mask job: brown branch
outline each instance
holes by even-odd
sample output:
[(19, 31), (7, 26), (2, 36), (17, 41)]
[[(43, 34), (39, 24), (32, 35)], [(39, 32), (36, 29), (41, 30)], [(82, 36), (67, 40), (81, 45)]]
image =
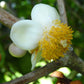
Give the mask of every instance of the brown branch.
[(66, 14), (64, 2), (64, 0), (57, 0), (58, 7), (60, 15), (61, 21), (62, 22), (68, 24)]
[[(75, 55), (73, 51), (69, 52), (71, 53), (66, 53), (70, 56), (66, 56), (63, 58), (61, 58), (55, 62), (48, 63), (47, 65), (34, 71), (27, 74), (21, 77), (6, 83), (2, 83), (5, 84), (23, 84), (28, 83), (34, 81), (43, 76), (45, 76), (49, 74), (51, 72), (52, 72), (60, 67), (66, 66), (79, 72), (83, 74), (84, 76), (84, 64), (83, 60), (79, 58), (79, 57)], [(14, 16), (12, 16), (8, 13), (4, 11), (6, 13), (3, 14), (3, 13), (1, 14), (0, 15), (0, 20), (3, 24), (4, 22), (6, 26), (11, 27), (13, 23), (16, 23), (14, 22), (18, 21), (18, 19), (14, 19)], [(67, 19), (64, 18), (66, 18), (64, 14), (66, 13), (64, 12), (62, 12), (62, 15), (61, 12), (60, 13), (61, 15), (62, 21), (62, 22), (67, 23)], [(5, 19), (9, 19), (8, 20), (7, 24), (6, 24), (4, 19), (3, 20), (4, 16), (3, 18), (4, 15), (5, 17)], [(58, 0), (58, 2), (60, 2), (60, 3), (61, 4), (57, 6), (60, 6), (62, 4), (63, 6), (63, 2), (62, 2), (59, 1), (63, 1), (62, 0)], [(65, 10), (65, 8), (61, 6), (63, 9), (63, 10), (61, 9), (61, 10), (58, 11), (60, 11), (62, 10), (62, 11), (66, 11)], [(6, 16), (7, 14), (8, 16), (11, 16), (11, 19)], [(0, 11), (0, 12), (4, 12), (2, 11)], [(1, 19), (2, 17), (2, 21)], [(4, 14), (6, 14), (6, 15), (5, 15)]]
[(0, 23), (1, 23), (6, 26), (6, 27), (11, 28), (11, 27), (15, 22), (19, 20), (19, 19), (14, 16), (11, 14), (7, 12), (1, 8), (0, 9)]
[(66, 66), (79, 72), (83, 74), (84, 76), (84, 64), (83, 60), (82, 60), (77, 56), (75, 55), (73, 51), (69, 53), (68, 52), (69, 56), (65, 56), (64, 58), (61, 58), (55, 62), (48, 63), (47, 65), (34, 71), (27, 74), (21, 77), (6, 83), (2, 83), (5, 84), (23, 84), (28, 83), (34, 81), (43, 76), (45, 76), (49, 74), (49, 73), (54, 71), (59, 68), (62, 67)]

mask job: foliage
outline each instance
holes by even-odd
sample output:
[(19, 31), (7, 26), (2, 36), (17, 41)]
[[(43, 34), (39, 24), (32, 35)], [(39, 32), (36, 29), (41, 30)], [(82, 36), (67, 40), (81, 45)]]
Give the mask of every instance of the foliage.
[[(0, 62), (0, 83), (4, 82), (9, 81), (23, 75), (24, 74), (25, 74), (31, 71), (30, 69), (31, 69), (31, 56), (28, 52), (24, 57), (20, 58), (15, 58), (10, 55), (8, 51), (8, 47), (11, 42), (10, 38), (9, 37), (10, 30), (1, 24), (0, 25), (0, 57), (1, 55)], [(65, 0), (67, 14), (69, 26), (70, 25), (74, 31), (73, 38), (74, 36), (73, 42), (72, 40), (75, 53), (79, 56), (84, 60), (84, 23), (83, 25), (84, 21), (84, 16), (83, 18), (84, 10), (84, 1), (82, 0)], [(57, 8), (56, 1), (57, 0), (4, 0), (6, 2), (6, 6), (3, 8), (5, 9), (14, 15), (20, 18), (21, 19), (28, 19), (32, 18), (30, 17), (31, 13), (31, 10), (34, 5), (38, 3), (44, 3), (48, 4)], [(84, 76), (80, 75), (79, 77), (78, 72), (73, 78), (73, 80), (81, 80), (84, 84)], [(56, 78), (52, 78), (48, 76), (43, 78), (46, 79), (53, 81), (53, 83), (51, 84), (55, 84), (54, 81), (56, 82), (57, 79)], [(33, 83), (34, 84), (39, 84), (39, 80), (38, 80)], [(18, 75), (15, 74), (18, 73)], [(0, 0), (1, 2), (2, 0)]]

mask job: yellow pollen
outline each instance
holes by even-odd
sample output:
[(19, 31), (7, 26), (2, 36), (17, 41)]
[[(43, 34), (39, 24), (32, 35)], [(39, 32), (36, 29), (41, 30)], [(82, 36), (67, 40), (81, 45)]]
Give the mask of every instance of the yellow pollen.
[(41, 56), (46, 60), (55, 60), (59, 58), (60, 57), (64, 57), (64, 53), (66, 53), (66, 52), (70, 46), (73, 34), (72, 36), (72, 34), (73, 32), (71, 28), (65, 24), (61, 23), (62, 22), (55, 20), (57, 21), (53, 21), (53, 22), (55, 26), (52, 26), (50, 30), (49, 31), (45, 31), (43, 37), (39, 42), (39, 50), (43, 51), (42, 52)]

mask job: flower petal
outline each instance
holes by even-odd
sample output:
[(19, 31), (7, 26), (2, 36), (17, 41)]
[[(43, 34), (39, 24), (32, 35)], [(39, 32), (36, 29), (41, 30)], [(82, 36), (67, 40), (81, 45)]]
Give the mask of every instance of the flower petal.
[(32, 10), (31, 15), (32, 20), (37, 22), (46, 27), (48, 27), (52, 26), (52, 21), (57, 19), (60, 20), (59, 14), (58, 13), (56, 9), (55, 8), (45, 4), (38, 4), (34, 6)]
[(36, 54), (37, 50), (36, 52), (35, 50), (31, 57), (32, 68), (31, 69), (32, 71), (35, 67), (36, 63), (40, 61), (42, 59), (41, 55), (41, 51)]
[(41, 27), (41, 25), (40, 25), (35, 22), (31, 20), (23, 20), (16, 22), (12, 27), (10, 34), (10, 37), (14, 43), (14, 44), (23, 49), (27, 50), (31, 50), (37, 47), (38, 45), (39, 40), (42, 38), (43, 31)]
[(18, 57), (22, 57), (26, 54), (26, 50), (21, 49), (17, 47), (13, 42), (12, 44), (10, 44), (9, 48), (9, 52), (12, 56), (16, 57), (20, 58)]

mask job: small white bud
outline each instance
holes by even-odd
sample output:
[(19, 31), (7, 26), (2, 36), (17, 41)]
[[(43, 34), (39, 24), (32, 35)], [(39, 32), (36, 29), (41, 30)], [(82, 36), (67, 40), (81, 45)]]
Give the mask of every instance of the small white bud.
[(13, 43), (11, 44), (10, 44), (9, 48), (9, 52), (12, 56), (17, 57), (17, 58), (22, 57), (26, 54), (26, 50), (24, 50), (18, 47)]

